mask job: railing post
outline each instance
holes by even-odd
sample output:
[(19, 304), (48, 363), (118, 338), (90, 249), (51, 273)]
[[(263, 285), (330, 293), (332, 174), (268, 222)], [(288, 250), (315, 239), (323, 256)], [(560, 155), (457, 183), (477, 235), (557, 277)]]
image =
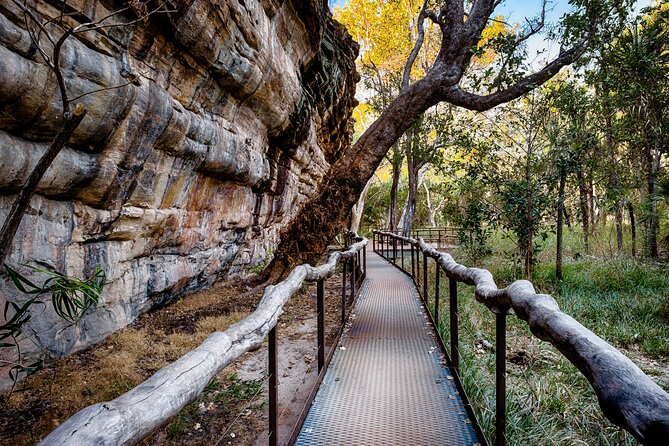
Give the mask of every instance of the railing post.
[(404, 252), (404, 240), (401, 240), (401, 245), (400, 243), (401, 251), (401, 267), (403, 271), (405, 271)]
[(376, 252), (376, 233), (374, 230), (372, 234), (373, 236), (373, 252)]
[(412, 278), (414, 281), (415, 283), (415, 270), (414, 251), (414, 246), (411, 242), (410, 244), (411, 248), (411, 274)]
[(385, 244), (387, 236), (385, 235), (381, 235), (381, 253), (382, 257), (386, 258), (385, 248)]
[(394, 236), (393, 239), (393, 264), (397, 265), (396, 264), (397, 250), (397, 240)]
[(363, 255), (363, 278), (366, 279), (367, 273), (367, 264), (366, 251), (366, 247), (363, 247), (362, 251)]
[(318, 372), (320, 373), (324, 366), (325, 362), (325, 322), (324, 299), (325, 290), (323, 278), (317, 282), (317, 339), (318, 361)]
[(434, 319), (437, 329), (439, 328), (439, 306), (440, 284), (440, 271), (441, 269), (439, 264), (435, 261), (435, 296), (434, 315)]
[(419, 287), (417, 286), (420, 284), (421, 276), (420, 277), (421, 272), (420, 261), (421, 263), (420, 256), (421, 252), (420, 251), (418, 247), (418, 246), (415, 247), (416, 253), (416, 276), (414, 280), (418, 289), (419, 295), (421, 291)]
[(506, 440), (505, 429), (506, 421), (506, 328), (506, 316), (505, 312), (500, 312), (496, 314), (496, 446), (506, 446)]
[(344, 259), (343, 264), (342, 284), (341, 303), (341, 318), (342, 330), (346, 319), (346, 302), (347, 288), (346, 290), (347, 284), (347, 267), (348, 261)]
[(459, 341), (458, 324), (458, 315), (457, 292), (457, 281), (449, 276), (449, 304), (450, 322), (451, 355), (452, 365), (456, 372), (459, 372), (459, 350), (458, 345)]
[(426, 304), (427, 304), (428, 298), (428, 266), (427, 261), (428, 263), (428, 257), (426, 253), (423, 253), (423, 299)]
[(350, 275), (351, 301), (352, 302), (355, 297), (356, 289), (355, 291), (356, 285), (354, 284), (356, 284), (355, 280), (356, 272), (355, 257), (354, 257), (350, 259), (351, 264), (351, 268), (352, 270)]
[(277, 432), (278, 420), (277, 416), (278, 412), (278, 388), (277, 347), (276, 330), (276, 326), (270, 330), (268, 337), (268, 362), (269, 382), (268, 386), (269, 398), (269, 446), (276, 446), (278, 438)]

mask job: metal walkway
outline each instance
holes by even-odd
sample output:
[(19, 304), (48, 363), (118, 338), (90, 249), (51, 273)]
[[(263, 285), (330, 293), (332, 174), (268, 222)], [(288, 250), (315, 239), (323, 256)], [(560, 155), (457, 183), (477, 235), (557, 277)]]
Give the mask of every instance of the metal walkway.
[(344, 334), (301, 430), (295, 444), (307, 446), (322, 445), (332, 446), (341, 445), (405, 445), (409, 446), (436, 445), (475, 445), (479, 441), (468, 417), (449, 370), (411, 279), (373, 252), (368, 251), (368, 276), (354, 311), (355, 316), (349, 331)]

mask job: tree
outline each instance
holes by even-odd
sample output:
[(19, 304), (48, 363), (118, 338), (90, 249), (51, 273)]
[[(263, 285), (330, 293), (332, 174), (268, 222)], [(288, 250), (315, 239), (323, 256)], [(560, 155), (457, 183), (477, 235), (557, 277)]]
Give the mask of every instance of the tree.
[[(465, 4), (464, 0), (444, 2), (435, 9), (424, 9), (419, 16), (419, 22), (429, 20), (436, 24), (441, 34), (439, 49), (426, 74), (401, 91), (347, 153), (334, 163), (314, 197), (305, 204), (281, 232), (281, 239), (275, 255), (266, 272), (274, 276), (283, 275), (293, 264), (315, 260), (326, 248), (348, 217), (351, 207), (389, 149), (415, 122), (427, 109), (440, 102), (445, 102), (472, 110), (484, 111), (521, 96), (552, 78), (565, 66), (575, 62), (601, 35), (602, 29), (611, 30), (624, 12), (621, 7), (628, 2), (621, 0), (574, 0), (575, 11), (564, 16), (561, 28), (562, 49), (557, 57), (537, 72), (529, 73), (523, 69), (522, 60), (517, 57), (528, 37), (537, 33), (543, 28), (540, 23), (525, 30), (490, 43), (500, 48), (503, 42), (508, 50), (501, 56), (505, 69), (492, 82), (469, 89), (465, 76), (474, 56), (480, 52), (478, 44), (482, 39), (482, 34), (500, 0), (480, 0)], [(408, 65), (412, 66), (413, 62), (410, 57)], [(418, 39), (414, 48), (420, 46)]]
[[(667, 66), (669, 62), (669, 34), (667, 30), (669, 16), (668, 3), (663, 2), (649, 12), (641, 21), (630, 24), (620, 36), (603, 49), (600, 60), (601, 81), (603, 93), (607, 93), (623, 113), (626, 124), (626, 140), (639, 156), (645, 186), (642, 190), (643, 214), (646, 254), (653, 258), (658, 256), (657, 238), (659, 227), (659, 219), (657, 205), (657, 179), (659, 175), (661, 155), (666, 149), (666, 113), (669, 107), (669, 82)], [(618, 81), (625, 78), (625, 82)]]

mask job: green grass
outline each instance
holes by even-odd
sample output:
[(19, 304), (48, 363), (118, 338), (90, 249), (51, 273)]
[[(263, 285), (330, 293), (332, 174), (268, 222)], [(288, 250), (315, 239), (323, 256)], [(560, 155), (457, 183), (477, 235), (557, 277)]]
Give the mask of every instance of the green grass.
[[(513, 315), (507, 319), (507, 353), (510, 357), (522, 355), (522, 360), (507, 361), (508, 384), (507, 401), (507, 437), (509, 445), (588, 445), (593, 446), (638, 444), (632, 436), (605, 419), (589, 384), (576, 368), (553, 347), (533, 336), (525, 323)], [(587, 259), (565, 264), (563, 282), (556, 281), (552, 264), (538, 264), (533, 281), (538, 291), (552, 294), (564, 311), (616, 347), (636, 347), (648, 358), (666, 358), (669, 354), (669, 272), (667, 268), (623, 258), (608, 260)], [(484, 306), (475, 300), (472, 287), (459, 283), (459, 289), (461, 377), (478, 419), (488, 439), (494, 443), (495, 373), (494, 352), (479, 347), (478, 340), (483, 339), (495, 345), (494, 315)], [(440, 300), (440, 332), (447, 346), (450, 340), (447, 281), (442, 273)], [(505, 286), (513, 280), (512, 268), (503, 262), (490, 258), (488, 264), (498, 264), (498, 270), (492, 270), (499, 287)], [(432, 268), (429, 280), (430, 309), (434, 298), (434, 272)]]

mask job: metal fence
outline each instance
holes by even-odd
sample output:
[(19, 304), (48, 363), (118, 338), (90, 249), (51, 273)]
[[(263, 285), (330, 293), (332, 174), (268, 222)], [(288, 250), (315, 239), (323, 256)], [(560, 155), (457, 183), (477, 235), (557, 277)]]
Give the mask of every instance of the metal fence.
[[(450, 341), (449, 348), (442, 344), (450, 364), (456, 375), (460, 375), (458, 320), (458, 283), (475, 286), (476, 299), (488, 307), (496, 316), (495, 365), (496, 410), (495, 415), (495, 445), (500, 446), (506, 445), (506, 317), (513, 312), (527, 323), (534, 335), (556, 347), (587, 378), (596, 394), (603, 413), (610, 421), (628, 431), (640, 442), (647, 445), (666, 445), (669, 438), (669, 395), (640, 370), (631, 360), (562, 311), (551, 296), (536, 293), (531, 283), (523, 280), (517, 281), (503, 289), (498, 289), (491, 273), (484, 269), (468, 268), (459, 264), (449, 255), (436, 250), (420, 238), (414, 239), (383, 231), (373, 231), (373, 249), (412, 278), (438, 334), (440, 278), (442, 272), (448, 277)], [(428, 310), (428, 259), (435, 260), (435, 280), (434, 312)], [(404, 258), (408, 252), (410, 261)]]

